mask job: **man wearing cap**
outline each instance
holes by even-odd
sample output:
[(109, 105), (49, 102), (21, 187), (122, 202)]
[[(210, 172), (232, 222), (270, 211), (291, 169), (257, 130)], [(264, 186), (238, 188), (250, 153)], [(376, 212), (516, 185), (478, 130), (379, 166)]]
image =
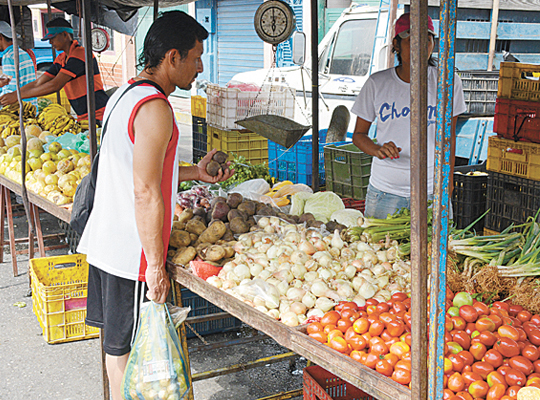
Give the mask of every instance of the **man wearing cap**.
[[(4, 21), (0, 21), (0, 49), (2, 60), (2, 76), (0, 76), (0, 95), (13, 92), (16, 98), (16, 73), (14, 55), (14, 50), (12, 36), (12, 31), (10, 25)], [(36, 80), (36, 75), (33, 61), (27, 52), (19, 48), (19, 63), (20, 85), (22, 87)], [(37, 106), (37, 99), (34, 97), (26, 100)]]
[[(73, 29), (69, 22), (62, 18), (56, 18), (47, 23), (47, 34), (41, 41), (49, 40), (54, 50), (63, 52), (55, 60), (52, 66), (39, 78), (33, 82), (21, 88), (21, 95), (23, 99), (48, 95), (64, 88), (69, 101), (80, 120), (88, 119), (86, 79), (85, 70), (85, 51), (73, 37)], [(96, 114), (96, 119), (101, 121), (108, 97), (104, 91), (96, 59), (93, 56), (94, 70), (94, 79)], [(5, 105), (17, 102), (17, 96), (13, 92), (0, 96), (0, 104)]]
[[(384, 218), (403, 208), (410, 208), (411, 189), (410, 184), (410, 157), (411, 153), (410, 130), (410, 91), (411, 69), (410, 13), (405, 13), (395, 23), (395, 36), (392, 42), (394, 52), (397, 56), (398, 66), (372, 74), (362, 88), (351, 110), (357, 117), (353, 140), (354, 144), (364, 152), (373, 156), (372, 169), (365, 204), (365, 215), (369, 217)], [(423, 34), (428, 35), (428, 51), (429, 55), (427, 77), (428, 89), (427, 120), (428, 124), (426, 137), (428, 154), (427, 167), (427, 189), (428, 199), (433, 199), (437, 102), (437, 68), (431, 54), (435, 44), (435, 34), (433, 22), (428, 16), (428, 30)], [(466, 111), (461, 79), (454, 73), (454, 88), (452, 130), (450, 187), (452, 188), (455, 142), (455, 126), (458, 115)], [(377, 144), (369, 138), (368, 133), (371, 125), (377, 118)]]

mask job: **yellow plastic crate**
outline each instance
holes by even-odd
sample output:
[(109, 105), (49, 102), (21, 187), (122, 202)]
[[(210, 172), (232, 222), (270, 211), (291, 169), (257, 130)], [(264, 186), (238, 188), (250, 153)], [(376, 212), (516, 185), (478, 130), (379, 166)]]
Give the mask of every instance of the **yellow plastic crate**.
[(205, 97), (201, 96), (192, 96), (191, 99), (191, 113), (193, 117), (197, 117), (206, 119), (206, 106), (207, 102)]
[(43, 330), (44, 339), (50, 344), (99, 337), (99, 329), (85, 325), (88, 272), (88, 265), (85, 255), (79, 254), (73, 255), (38, 258), (30, 260), (30, 270), (33, 306), (33, 310)]
[[(498, 98), (528, 101), (540, 101), (540, 81), (536, 80), (540, 74), (540, 65), (509, 62), (502, 62), (500, 66), (498, 89)], [(528, 77), (533, 79), (526, 79)]]
[(207, 136), (208, 152), (215, 148), (226, 153), (232, 158), (231, 153), (245, 157), (247, 161), (254, 165), (268, 163), (268, 140), (260, 135), (248, 131), (244, 132), (222, 130), (208, 125)]
[(487, 165), (487, 170), (528, 179), (538, 181), (540, 181), (540, 144), (521, 141), (516, 142), (512, 140), (491, 136), (489, 139)]
[[(69, 114), (71, 111), (71, 106), (64, 89), (60, 89), (60, 97), (61, 103), (60, 103), (66, 110)], [(57, 99), (57, 95), (56, 92), (49, 95), (43, 96), (39, 98), (44, 98), (49, 100), (53, 103), (58, 103)]]

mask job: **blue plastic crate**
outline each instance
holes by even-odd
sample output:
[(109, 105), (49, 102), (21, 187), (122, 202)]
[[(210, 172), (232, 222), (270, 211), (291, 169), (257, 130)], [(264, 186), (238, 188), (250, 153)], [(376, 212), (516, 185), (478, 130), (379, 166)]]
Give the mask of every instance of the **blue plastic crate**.
[[(308, 185), (312, 184), (312, 135), (305, 135), (293, 146), (288, 149), (269, 140), (268, 141), (268, 154), (270, 174), (280, 181), (288, 180), (294, 183), (302, 183)], [(325, 143), (327, 129), (319, 131), (319, 183), (322, 187), (325, 183), (324, 154), (324, 147), (330, 144), (338, 145), (350, 143), (350, 141), (337, 142), (333, 143)]]
[[(191, 307), (191, 311), (188, 316), (200, 316), (222, 312), (224, 311), (205, 299), (187, 289), (182, 289), (181, 292), (183, 307)], [(191, 325), (200, 335), (209, 335), (209, 334), (225, 332), (239, 329), (243, 323), (238, 319), (233, 316), (217, 320), (205, 322), (195, 323)], [(186, 326), (186, 332), (187, 338), (192, 338), (197, 336)]]

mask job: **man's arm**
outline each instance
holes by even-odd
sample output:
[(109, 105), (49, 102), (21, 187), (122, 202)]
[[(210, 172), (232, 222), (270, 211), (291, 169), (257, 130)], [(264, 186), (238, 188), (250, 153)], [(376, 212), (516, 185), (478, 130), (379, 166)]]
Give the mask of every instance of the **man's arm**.
[(135, 202), (135, 214), (137, 227), (142, 246), (147, 260), (146, 280), (149, 289), (146, 297), (159, 303), (165, 303), (170, 284), (164, 263), (165, 259), (162, 234), (164, 219), (164, 201), (161, 191), (162, 168), (167, 146), (171, 138), (173, 127), (173, 120), (169, 105), (163, 99), (156, 99), (144, 103), (138, 111), (133, 123), (133, 127), (135, 139), (133, 159), (134, 188)]
[[(51, 75), (44, 74), (36, 80), (26, 85), (21, 88), (21, 98), (24, 99), (43, 96), (56, 92), (63, 88), (65, 84), (72, 79), (69, 75), (60, 72), (54, 77), (49, 76)], [(17, 96), (16, 92), (12, 92), (0, 96), (0, 104), (4, 106), (18, 102), (17, 101)]]

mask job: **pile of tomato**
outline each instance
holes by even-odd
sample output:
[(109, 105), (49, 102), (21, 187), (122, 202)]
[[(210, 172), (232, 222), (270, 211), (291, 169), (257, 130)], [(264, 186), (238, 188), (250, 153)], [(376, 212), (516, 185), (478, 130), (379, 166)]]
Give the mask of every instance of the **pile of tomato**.
[[(540, 388), (540, 315), (533, 315), (522, 307), (506, 302), (495, 302), (490, 306), (475, 300), (468, 294), (463, 292), (455, 295), (448, 291), (445, 342), (444, 377), (444, 400), (515, 400), (520, 389), (528, 386)], [(406, 294), (396, 292), (388, 302), (380, 303), (373, 299), (367, 300), (365, 306), (359, 308), (354, 302), (342, 302), (332, 311), (327, 312), (321, 320), (308, 325), (307, 332), (312, 338), (380, 373), (401, 384), (410, 386), (411, 376), (411, 320), (410, 311), (411, 301)]]

